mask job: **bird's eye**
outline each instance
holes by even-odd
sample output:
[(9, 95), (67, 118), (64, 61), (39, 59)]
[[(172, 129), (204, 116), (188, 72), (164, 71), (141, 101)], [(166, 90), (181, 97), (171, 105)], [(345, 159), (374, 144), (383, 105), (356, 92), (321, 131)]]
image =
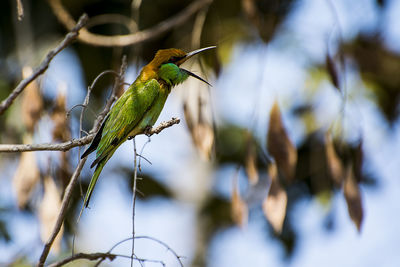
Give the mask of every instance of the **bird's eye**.
[(168, 61), (168, 63), (175, 63), (184, 58), (185, 57), (172, 56)]

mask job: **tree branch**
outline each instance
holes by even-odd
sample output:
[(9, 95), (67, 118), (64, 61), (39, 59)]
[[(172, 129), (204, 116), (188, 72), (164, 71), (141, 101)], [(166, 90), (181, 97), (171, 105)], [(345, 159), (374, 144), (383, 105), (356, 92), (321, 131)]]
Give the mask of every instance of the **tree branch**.
[(22, 80), (6, 99), (0, 103), (0, 115), (2, 115), (9, 107), (18, 96), (26, 87), (30, 83), (47, 70), (52, 59), (61, 51), (77, 38), (79, 33), (78, 33), (84, 26), (87, 22), (88, 18), (86, 14), (83, 14), (80, 18), (78, 22), (64, 38), (59, 45), (48, 53), (45, 58), (39, 66), (30, 76)]
[[(94, 132), (84, 137), (77, 139), (73, 139), (69, 141), (61, 143), (53, 143), (31, 144), (0, 144), (0, 152), (19, 152), (42, 151), (67, 151), (75, 147), (79, 146), (83, 146), (89, 144), (95, 136)], [(180, 123), (180, 118), (173, 118), (170, 120), (165, 122), (161, 122), (156, 128), (152, 128), (144, 133), (148, 136), (155, 135), (153, 134), (158, 134), (165, 129)], [(95, 121), (100, 121), (95, 125), (100, 125), (102, 119), (98, 119)], [(109, 110), (108, 106), (105, 110)]]
[(62, 266), (73, 261), (81, 259), (86, 259), (92, 261), (100, 259), (105, 260), (103, 259), (108, 259), (111, 261), (112, 261), (119, 255), (108, 253), (94, 253), (90, 254), (84, 253), (79, 253), (71, 256), (55, 263), (48, 265), (48, 267), (57, 267)]
[(32, 144), (0, 144), (0, 152), (14, 152), (37, 151), (67, 151), (74, 147), (81, 146), (85, 145), (90, 143), (94, 137), (94, 133), (79, 139), (73, 139), (69, 141), (61, 143), (54, 143)]
[[(91, 33), (85, 28), (83, 28), (78, 38), (81, 41), (88, 44), (98, 46), (105, 46), (109, 47), (116, 46), (126, 46), (136, 44), (150, 40), (166, 32), (171, 29), (184, 23), (194, 14), (203, 8), (209, 5), (213, 0), (196, 0), (176, 15), (167, 19), (148, 29), (126, 35), (120, 35), (108, 36)], [(49, 3), (56, 17), (67, 29), (71, 29), (75, 23), (74, 19), (72, 17), (62, 4), (60, 0), (48, 0)]]
[(174, 125), (180, 123), (180, 119), (178, 118), (173, 118), (170, 120), (165, 122), (161, 122), (160, 125), (155, 128), (152, 128), (144, 133), (145, 134), (148, 136), (151, 136), (155, 134), (159, 134), (161, 131)]
[[(123, 255), (117, 254), (113, 254), (109, 252), (105, 253), (97, 252), (99, 253), (78, 253), (59, 261), (52, 264), (48, 265), (48, 267), (58, 267), (63, 266), (66, 264), (77, 260), (84, 259), (92, 261), (97, 260), (103, 261), (106, 259), (110, 259), (108, 260), (113, 261), (116, 257), (131, 258), (130, 256)], [(139, 261), (139, 263), (146, 262), (157, 263), (163, 265), (161, 266), (165, 266), (165, 265), (164, 261), (141, 258), (134, 256), (133, 259), (137, 261)]]

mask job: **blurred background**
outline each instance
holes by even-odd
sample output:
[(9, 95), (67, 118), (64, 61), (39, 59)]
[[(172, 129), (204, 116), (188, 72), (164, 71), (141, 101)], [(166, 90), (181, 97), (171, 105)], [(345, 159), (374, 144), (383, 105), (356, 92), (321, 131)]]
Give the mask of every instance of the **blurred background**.
[[(54, 58), (45, 74), (30, 84), (9, 109), (0, 118), (0, 144), (9, 144), (62, 142), (79, 137), (81, 107), (89, 85), (104, 70), (119, 70), (123, 54), (127, 56), (128, 66), (123, 82), (132, 83), (142, 67), (150, 61), (158, 49), (174, 47), (188, 51), (216, 44), (217, 49), (207, 51), (185, 63), (184, 67), (209, 81), (212, 88), (190, 78), (172, 91), (157, 124), (177, 116), (182, 122), (150, 137), (142, 136), (135, 137), (140, 163), (135, 221), (136, 235), (153, 237), (164, 242), (179, 255), (186, 266), (399, 266), (400, 218), (400, 22), (400, 1), (392, 0), (232, 0), (196, 1), (160, 0), (70, 1), (48, 0), (22, 1), (23, 13), (18, 19), (19, 1), (2, 1), (0, 12), (0, 100), (5, 99), (22, 78), (26, 77), (38, 66), (50, 49), (55, 48), (71, 27), (60, 16), (60, 6), (76, 21), (83, 12), (89, 15), (88, 30), (93, 34), (111, 36), (130, 34), (151, 28), (157, 24), (187, 11), (187, 7), (194, 4), (201, 6), (183, 22), (147, 41), (125, 46), (106, 46), (85, 41), (74, 42)], [(78, 162), (80, 149), (74, 148), (67, 152), (50, 152), (0, 153), (0, 266), (30, 266), (36, 263), (57, 217), (63, 193)], [(77, 219), (92, 171), (87, 163), (82, 172), (60, 236), (55, 240), (47, 264), (65, 258), (73, 252), (106, 252), (120, 241), (132, 236), (132, 184), (134, 165), (133, 141), (128, 141), (120, 147), (104, 169), (91, 199), (90, 208), (85, 210), (78, 224)], [(83, 129), (88, 132), (111, 93), (115, 77), (105, 74), (95, 86), (83, 118)], [(175, 256), (158, 242), (139, 238), (135, 243), (135, 254), (140, 258), (164, 261), (167, 266), (180, 266)], [(119, 257), (112, 261), (104, 261), (101, 266), (128, 266), (130, 259)], [(117, 246), (112, 252), (130, 256), (131, 240)], [(69, 266), (93, 266), (93, 261), (75, 261)], [(146, 261), (145, 266), (162, 265)]]

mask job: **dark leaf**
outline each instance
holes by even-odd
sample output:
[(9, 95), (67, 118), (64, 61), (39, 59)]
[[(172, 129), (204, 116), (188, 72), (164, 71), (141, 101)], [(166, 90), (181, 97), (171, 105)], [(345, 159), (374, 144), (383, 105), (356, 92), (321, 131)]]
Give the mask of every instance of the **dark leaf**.
[(269, 153), (273, 156), (276, 162), (279, 172), (283, 174), (284, 181), (289, 184), (293, 182), (295, 178), (295, 174), (297, 159), (297, 152), (296, 148), (292, 143), (289, 138), (287, 134), (283, 124), (279, 107), (279, 106), (276, 100), (271, 110), (270, 116), (269, 127), (267, 137), (267, 149)]
[(355, 224), (358, 230), (360, 232), (363, 219), (363, 211), (361, 195), (360, 191), (359, 186), (353, 174), (353, 169), (351, 165), (347, 168), (343, 188), (344, 194), (347, 204), (349, 215), (352, 220)]

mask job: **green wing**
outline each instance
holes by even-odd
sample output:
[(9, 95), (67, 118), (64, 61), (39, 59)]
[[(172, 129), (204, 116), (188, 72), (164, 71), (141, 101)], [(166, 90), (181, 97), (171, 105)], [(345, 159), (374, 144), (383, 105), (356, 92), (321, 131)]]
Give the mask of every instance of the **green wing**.
[(102, 132), (102, 136), (97, 148), (96, 158), (100, 159), (108, 154), (114, 147), (118, 147), (123, 141), (125, 141), (131, 131), (135, 129), (157, 98), (160, 87), (159, 83), (154, 79), (153, 79), (145, 83), (135, 83), (120, 97), (111, 110)]
[[(97, 143), (92, 143), (83, 156), (85, 156), (89, 153), (97, 148), (96, 158), (91, 167), (97, 166), (90, 183), (85, 197), (84, 206), (88, 205), (90, 197), (99, 176), (105, 164), (111, 157), (115, 151), (126, 139), (131, 132), (139, 127), (139, 124), (143, 118), (157, 100), (160, 90), (160, 84), (154, 79), (153, 79), (144, 83), (135, 83), (120, 97), (112, 108), (103, 124), (93, 141), (94, 142), (97, 140)], [(145, 129), (138, 129), (139, 131)]]

